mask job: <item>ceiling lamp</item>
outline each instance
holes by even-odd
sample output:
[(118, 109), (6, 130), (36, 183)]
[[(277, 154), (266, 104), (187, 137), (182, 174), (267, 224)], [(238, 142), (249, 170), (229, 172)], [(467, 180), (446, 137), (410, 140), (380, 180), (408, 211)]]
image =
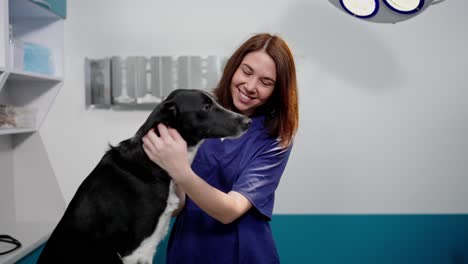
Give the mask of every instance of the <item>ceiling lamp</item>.
[(383, 0), (387, 7), (394, 11), (398, 13), (405, 14), (411, 14), (419, 11), (424, 5), (425, 0)]
[(368, 18), (374, 16), (377, 12), (379, 8), (379, 2), (376, 0), (340, 0), (341, 5), (346, 11), (354, 16), (361, 18)]
[(419, 14), (429, 6), (445, 1), (446, 0), (329, 0), (329, 2), (339, 9), (353, 16), (367, 21), (379, 23), (397, 23), (411, 18)]

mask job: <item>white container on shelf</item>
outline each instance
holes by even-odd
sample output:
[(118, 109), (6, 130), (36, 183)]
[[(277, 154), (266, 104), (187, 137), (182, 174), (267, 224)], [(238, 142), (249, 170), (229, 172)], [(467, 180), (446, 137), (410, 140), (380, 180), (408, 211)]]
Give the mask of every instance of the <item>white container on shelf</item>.
[(16, 128), (35, 128), (36, 124), (36, 119), (37, 109), (25, 107), (16, 107), (14, 110), (15, 114), (14, 121), (15, 119)]
[(36, 121), (37, 109), (29, 107), (14, 107), (10, 105), (0, 105), (0, 129), (9, 129), (13, 128), (16, 129), (34, 129), (36, 125)]

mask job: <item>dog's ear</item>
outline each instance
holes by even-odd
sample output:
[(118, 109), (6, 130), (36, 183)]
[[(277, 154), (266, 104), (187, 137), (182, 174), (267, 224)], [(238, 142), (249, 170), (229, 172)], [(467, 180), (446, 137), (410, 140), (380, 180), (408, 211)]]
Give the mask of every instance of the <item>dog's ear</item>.
[(135, 140), (140, 140), (150, 129), (155, 127), (155, 124), (162, 123), (173, 128), (177, 129), (178, 125), (178, 120), (179, 110), (175, 101), (169, 99), (164, 101), (155, 108), (149, 116), (143, 125), (138, 130), (134, 137)]
[(169, 101), (164, 101), (161, 106), (160, 113), (161, 117), (161, 121), (170, 123), (171, 121), (175, 121), (178, 115), (178, 110), (177, 106), (174, 101), (168, 100)]

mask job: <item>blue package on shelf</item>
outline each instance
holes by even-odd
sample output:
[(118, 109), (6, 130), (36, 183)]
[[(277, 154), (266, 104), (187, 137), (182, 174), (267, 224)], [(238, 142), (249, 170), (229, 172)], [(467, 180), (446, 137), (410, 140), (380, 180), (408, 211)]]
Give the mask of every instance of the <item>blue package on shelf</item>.
[(34, 43), (24, 42), (24, 62), (23, 67), (24, 71), (39, 73), (49, 75), (53, 75), (54, 71), (51, 52), (49, 48)]

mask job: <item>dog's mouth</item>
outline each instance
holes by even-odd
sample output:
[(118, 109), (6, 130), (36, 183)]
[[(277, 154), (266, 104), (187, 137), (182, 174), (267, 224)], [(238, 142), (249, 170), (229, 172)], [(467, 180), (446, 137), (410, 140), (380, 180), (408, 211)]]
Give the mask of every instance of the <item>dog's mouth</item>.
[(246, 117), (240, 117), (242, 118), (238, 119), (238, 124), (234, 130), (233, 129), (234, 133), (228, 133), (227, 135), (223, 136), (222, 137), (222, 138), (235, 139), (242, 137), (248, 130), (251, 127), (252, 121), (250, 118)]
[(246, 117), (242, 117), (241, 122), (241, 126), (240, 124), (242, 131), (243, 129), (243, 132), (247, 131), (250, 127), (252, 123), (252, 120), (250, 118)]

